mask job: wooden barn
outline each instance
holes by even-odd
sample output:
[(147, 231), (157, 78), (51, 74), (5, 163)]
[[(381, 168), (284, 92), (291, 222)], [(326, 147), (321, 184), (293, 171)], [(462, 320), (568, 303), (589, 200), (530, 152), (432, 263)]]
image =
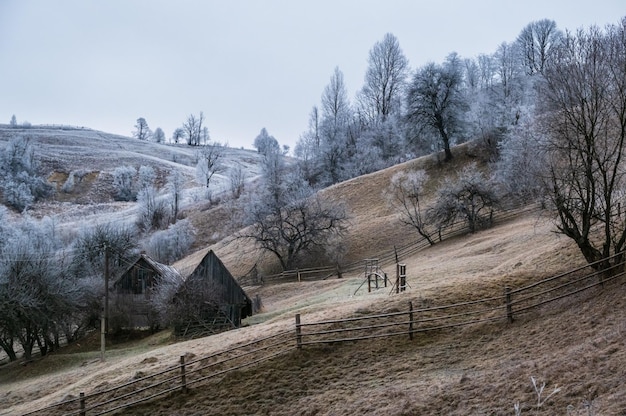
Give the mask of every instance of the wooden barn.
[(158, 325), (158, 317), (155, 308), (154, 298), (157, 287), (165, 283), (177, 287), (182, 283), (182, 279), (176, 268), (157, 262), (142, 252), (121, 275), (114, 281), (112, 289), (114, 293), (112, 299), (113, 313), (112, 317), (116, 326), (121, 327), (142, 328), (146, 327), (153, 328)]
[(174, 298), (174, 304), (179, 308), (178, 319), (174, 320), (175, 333), (185, 336), (204, 335), (228, 329), (239, 327), (242, 319), (252, 315), (253, 311), (253, 305), (251, 300), (222, 262), (212, 250), (201, 250), (174, 264), (175, 268), (180, 272), (183, 282)]

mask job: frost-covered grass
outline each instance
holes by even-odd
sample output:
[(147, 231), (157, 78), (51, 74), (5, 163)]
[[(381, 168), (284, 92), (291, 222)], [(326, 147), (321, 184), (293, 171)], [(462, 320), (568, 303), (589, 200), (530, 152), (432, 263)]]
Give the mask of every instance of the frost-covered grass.
[[(71, 128), (56, 126), (46, 128), (14, 129), (0, 126), (0, 148), (4, 147), (10, 139), (17, 136), (30, 140), (35, 150), (35, 155), (41, 166), (41, 174), (57, 185), (57, 197), (34, 205), (30, 213), (35, 217), (56, 216), (60, 222), (104, 222), (129, 218), (134, 215), (133, 204), (124, 204), (113, 200), (112, 175), (116, 168), (128, 166), (138, 169), (142, 166), (152, 167), (157, 173), (157, 186), (162, 197), (167, 193), (165, 177), (172, 170), (179, 170), (185, 179), (182, 207), (203, 199), (207, 191), (194, 180), (198, 148), (181, 144), (160, 144), (83, 128)], [(211, 191), (213, 195), (219, 195), (229, 190), (229, 168), (241, 167), (249, 183), (260, 176), (260, 155), (255, 151), (224, 147), (222, 161), (226, 169), (212, 178)]]

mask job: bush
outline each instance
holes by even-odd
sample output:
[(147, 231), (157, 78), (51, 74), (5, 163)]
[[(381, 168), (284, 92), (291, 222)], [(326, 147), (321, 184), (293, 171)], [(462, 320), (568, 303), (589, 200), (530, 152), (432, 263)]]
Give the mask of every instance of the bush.
[(164, 263), (171, 263), (178, 260), (186, 255), (194, 241), (194, 237), (195, 231), (189, 220), (185, 219), (177, 222), (165, 230), (155, 232), (150, 238), (145, 248), (149, 256), (159, 262)]
[(136, 169), (131, 166), (123, 166), (116, 168), (113, 172), (113, 176), (114, 198), (119, 201), (130, 201), (135, 200), (136, 196), (134, 189), (134, 179), (137, 172)]
[(17, 210), (22, 211), (29, 208), (35, 201), (48, 197), (53, 191), (53, 187), (40, 177), (37, 171), (38, 167), (34, 154), (34, 149), (28, 140), (18, 137), (11, 140), (2, 153), (0, 153), (0, 172), (4, 178), (3, 182), (0, 188), (2, 192), (2, 201)]
[(168, 204), (163, 200), (158, 200), (156, 190), (153, 186), (149, 186), (140, 190), (137, 196), (139, 211), (137, 222), (139, 228), (144, 231), (148, 231), (152, 229), (161, 229), (169, 222), (170, 214)]

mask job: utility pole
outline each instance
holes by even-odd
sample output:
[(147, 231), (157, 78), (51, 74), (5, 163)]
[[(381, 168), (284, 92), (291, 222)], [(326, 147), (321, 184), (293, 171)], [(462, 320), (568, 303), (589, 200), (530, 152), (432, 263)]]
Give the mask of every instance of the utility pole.
[(109, 311), (109, 255), (109, 251), (108, 246), (104, 245), (104, 287), (105, 291), (104, 298), (103, 313), (101, 321), (101, 361), (104, 362), (105, 360), (105, 353), (106, 335), (108, 331)]

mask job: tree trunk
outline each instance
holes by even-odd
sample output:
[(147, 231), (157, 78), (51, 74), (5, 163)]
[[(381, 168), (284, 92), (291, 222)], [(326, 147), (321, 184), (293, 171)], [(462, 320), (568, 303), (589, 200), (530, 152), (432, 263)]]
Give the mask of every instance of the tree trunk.
[(17, 359), (17, 355), (14, 349), (13, 344), (14, 340), (11, 338), (7, 339), (0, 339), (0, 346), (7, 355), (9, 359), (9, 361), (16, 361)]

